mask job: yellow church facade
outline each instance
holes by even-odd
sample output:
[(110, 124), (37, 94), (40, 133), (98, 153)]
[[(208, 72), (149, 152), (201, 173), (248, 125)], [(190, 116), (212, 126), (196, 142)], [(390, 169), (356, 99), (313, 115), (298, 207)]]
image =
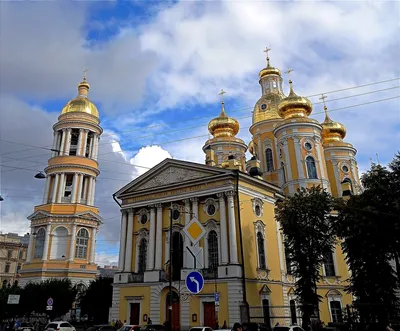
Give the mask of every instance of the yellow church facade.
[[(226, 114), (224, 101), (219, 116), (209, 122), (209, 132), (213, 137), (206, 141), (203, 150), (206, 156), (205, 165), (170, 159), (165, 160), (115, 193), (114, 198), (120, 206), (122, 215), (119, 261), (119, 271), (114, 277), (111, 319), (127, 320), (129, 324), (145, 324), (149, 316), (154, 324), (169, 320), (169, 310), (173, 310), (171, 323), (174, 330), (198, 326), (220, 327), (225, 322), (230, 327), (236, 322), (250, 321), (264, 323), (271, 327), (277, 322), (288, 325), (301, 322), (294, 292), (295, 280), (291, 274), (291, 264), (285, 253), (284, 237), (275, 218), (275, 202), (293, 194), (301, 187), (322, 186), (336, 198), (359, 193), (361, 189), (355, 157), (356, 151), (352, 145), (343, 141), (346, 131), (343, 125), (330, 119), (325, 106), (326, 118), (322, 124), (310, 117), (313, 109), (310, 100), (295, 93), (292, 81), (288, 81), (291, 88), (287, 97), (283, 91), (283, 82), (280, 70), (271, 66), (267, 57), (267, 65), (258, 76), (263, 93), (253, 109), (252, 138), (248, 145), (236, 136), (239, 131), (239, 122)], [(320, 319), (325, 323), (342, 321), (342, 310), (353, 298), (345, 290), (349, 273), (341, 248), (338, 244), (321, 267), (321, 281), (318, 285), (318, 293), (322, 298), (319, 308)], [(197, 295), (189, 293), (185, 285), (186, 274), (194, 269), (200, 270), (205, 280), (204, 289)], [(186, 230), (193, 218), (198, 220), (203, 235), (197, 243), (191, 242)], [(247, 150), (253, 155), (250, 160), (246, 160)], [(172, 277), (172, 285), (170, 290), (168, 277)], [(196, 268), (193, 263), (193, 251), (196, 258)], [(169, 236), (172, 216), (172, 237)], [(219, 298), (219, 304), (215, 300), (215, 292)], [(247, 317), (246, 303), (249, 307)]]
[(102, 131), (97, 108), (88, 98), (89, 85), (85, 77), (78, 87), (78, 96), (67, 103), (53, 127), (54, 135), (50, 158), (44, 174), (45, 186), (42, 204), (35, 207), (33, 214), (28, 217), (31, 223), (30, 239), (27, 254), (27, 258), (20, 271), (21, 277), (20, 285), (23, 286), (30, 282), (38, 282), (52, 278), (69, 278), (74, 285), (87, 287), (92, 279), (96, 279), (97, 269), (95, 262), (96, 239), (99, 226), (102, 222), (99, 211), (94, 202), (96, 179), (99, 174), (97, 158), (99, 141)]

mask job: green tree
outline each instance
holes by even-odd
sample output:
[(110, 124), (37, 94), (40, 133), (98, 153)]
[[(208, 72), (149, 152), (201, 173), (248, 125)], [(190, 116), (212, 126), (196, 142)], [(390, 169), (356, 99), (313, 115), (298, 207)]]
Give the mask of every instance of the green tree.
[[(77, 291), (72, 285), (70, 279), (64, 278), (66, 279), (52, 279), (46, 280), (40, 283), (30, 283), (25, 286), (21, 294), (21, 306), (24, 313), (29, 314), (34, 311), (38, 313), (48, 313), (52, 318), (61, 316), (65, 314), (71, 309), (76, 297)], [(47, 302), (49, 298), (53, 298), (53, 308), (50, 312), (46, 310)]]
[(87, 289), (81, 293), (79, 297), (81, 309), (81, 313), (89, 315), (89, 319), (93, 319), (93, 322), (100, 324), (108, 322), (109, 310), (112, 304), (112, 293), (113, 289), (112, 285), (113, 279), (101, 277), (93, 281), (92, 281)]
[(305, 329), (310, 322), (310, 318), (315, 314), (321, 298), (317, 293), (317, 284), (320, 279), (320, 268), (326, 255), (332, 252), (335, 242), (335, 229), (331, 212), (334, 204), (334, 198), (319, 186), (308, 189), (303, 188), (299, 190), (292, 196), (277, 204), (277, 220), (282, 228), (285, 239), (286, 251), (292, 262), (292, 273), (296, 278), (296, 287), (295, 292), (301, 305), (303, 326)]
[(22, 289), (19, 287), (15, 285), (11, 286), (3, 286), (0, 290), (0, 321), (1, 321), (6, 318), (12, 318), (16, 316), (21, 315), (22, 312), (20, 304), (8, 304), (8, 298), (10, 294), (14, 294), (21, 295)]
[(367, 324), (378, 320), (383, 327), (389, 318), (394, 315), (399, 308), (395, 292), (399, 285), (399, 280), (390, 263), (394, 259), (398, 265), (400, 232), (399, 188), (400, 184), (400, 158), (399, 153), (390, 165), (389, 169), (379, 165), (373, 164), (368, 172), (363, 175), (361, 179), (364, 187), (363, 193), (357, 196), (352, 196), (347, 202), (343, 201), (338, 207), (339, 212), (337, 220), (337, 234), (342, 240), (342, 247), (346, 255), (346, 259), (351, 271), (349, 291), (356, 297), (355, 304), (358, 308), (361, 320)]

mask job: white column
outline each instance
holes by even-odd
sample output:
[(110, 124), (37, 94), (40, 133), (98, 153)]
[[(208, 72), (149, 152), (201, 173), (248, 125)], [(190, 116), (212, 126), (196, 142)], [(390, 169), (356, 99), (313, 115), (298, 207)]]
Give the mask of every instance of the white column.
[[(156, 225), (155, 210), (154, 206), (150, 206), (150, 228), (148, 248), (147, 254), (148, 252), (147, 263), (147, 270), (153, 270), (154, 268), (155, 256), (155, 247), (156, 229)], [(158, 223), (158, 218), (157, 221)]]
[(53, 157), (57, 155), (57, 154), (54, 150), (56, 149), (58, 137), (58, 133), (59, 132), (55, 131), (53, 133), (53, 143), (52, 147), (53, 151), (52, 150), (51, 157)]
[(65, 155), (64, 150), (65, 152), (65, 147), (66, 133), (66, 129), (62, 129), (62, 134), (61, 132), (62, 137), (61, 139), (60, 150), (59, 155), (61, 156)]
[(229, 192), (227, 193), (228, 201), (228, 207), (229, 227), (229, 231), (230, 263), (233, 264), (238, 264), (237, 240), (236, 229), (235, 213), (234, 204), (234, 192)]
[(46, 182), (45, 189), (43, 197), (43, 201), (42, 202), (43, 204), (47, 204), (49, 199), (49, 192), (51, 177), (49, 174), (47, 177), (46, 175)]
[[(191, 245), (191, 243), (189, 238), (187, 235), (183, 234), (184, 238), (184, 245), (183, 249), (184, 253), (184, 268), (187, 268), (187, 248), (185, 247), (190, 247)], [(185, 205), (185, 226), (189, 223), (191, 218), (190, 209), (190, 201), (189, 199), (185, 199), (184, 201)]]
[(88, 157), (91, 158), (93, 157), (93, 136), (91, 136), (89, 140), (89, 152)]
[(56, 139), (55, 146), (55, 150), (56, 150), (58, 151), (54, 151), (53, 154), (54, 157), (60, 155), (60, 151), (59, 151), (61, 143), (61, 141), (60, 143), (62, 133), (59, 131), (54, 132), (56, 133)]
[(121, 271), (125, 270), (124, 269), (124, 264), (126, 249), (125, 251), (126, 246), (127, 224), (128, 213), (123, 211), (122, 210), (121, 221), (120, 240), (119, 256), (118, 269)]
[(305, 178), (304, 169), (304, 162), (302, 158), (301, 152), (302, 148), (301, 146), (300, 139), (296, 137), (294, 139), (293, 137), (295, 151), (297, 167), (299, 176), (298, 174), (299, 179), (303, 179)]
[(227, 232), (226, 215), (226, 211), (225, 198), (223, 193), (218, 193), (217, 195), (219, 199), (220, 217), (220, 225), (221, 247), (221, 264), (228, 264), (228, 245)]
[(72, 187), (71, 198), (71, 203), (76, 203), (77, 191), (77, 187), (78, 175), (76, 172), (73, 177)]
[(95, 195), (96, 181), (97, 181), (95, 177), (93, 177), (92, 190), (92, 196), (91, 205), (93, 205), (94, 207), (95, 203)]
[(89, 130), (87, 129), (83, 129), (82, 144), (81, 149), (81, 153), (80, 155), (84, 157), (85, 157), (86, 151), (87, 139)]
[(76, 155), (79, 156), (81, 155), (81, 147), (82, 143), (83, 129), (79, 129), (79, 133), (77, 146)]
[(29, 241), (27, 253), (26, 262), (29, 263), (30, 263), (32, 258), (33, 242), (33, 237), (34, 229), (35, 228), (31, 227), (29, 239)]
[(71, 128), (69, 128), (67, 129), (66, 144), (65, 151), (65, 155), (69, 155), (70, 151), (71, 143)]
[(170, 254), (170, 238), (169, 234), (170, 234), (168, 230), (166, 233), (165, 249), (164, 256), (165, 264), (168, 260), (169, 262)]
[(44, 249), (42, 257), (42, 261), (46, 261), (48, 256), (49, 244), (50, 234), (51, 226), (49, 223), (46, 228), (45, 239), (44, 245)]
[(157, 219), (156, 240), (156, 248), (155, 253), (156, 251), (155, 268), (157, 270), (161, 270), (162, 268), (162, 219), (162, 215), (163, 209), (161, 204), (157, 204), (159, 205), (156, 205), (157, 209)]
[(87, 204), (89, 205), (93, 205), (93, 197), (94, 177), (90, 176), (89, 179), (88, 189)]
[(70, 244), (69, 256), (68, 261), (71, 261), (71, 263), (74, 259), (74, 255), (76, 243), (76, 234), (77, 226), (75, 223), (72, 227), (71, 241)]
[(80, 203), (81, 201), (82, 193), (83, 181), (84, 177), (83, 174), (78, 174), (78, 178), (79, 182), (77, 192), (76, 199), (76, 203)]
[(65, 192), (65, 174), (63, 173), (61, 174), (60, 175), (59, 186), (58, 190), (57, 203), (60, 203)]
[(133, 221), (134, 223), (133, 216), (133, 210), (130, 210), (129, 213), (127, 223), (128, 223), (127, 230), (127, 234), (126, 251), (124, 269), (125, 272), (132, 272), (132, 246), (133, 226)]
[(57, 199), (57, 195), (58, 187), (59, 178), (60, 174), (55, 174), (55, 177), (53, 182), (52, 199), (52, 203), (56, 203)]
[(82, 179), (84, 182), (83, 193), (82, 195), (84, 200), (85, 198), (85, 204), (88, 204), (88, 188), (90, 177), (86, 176), (87, 177), (83, 176)]
[(97, 161), (99, 148), (99, 143), (100, 137), (96, 135), (95, 142), (94, 155), (93, 159)]
[(90, 264), (94, 264), (95, 262), (96, 243), (97, 233), (97, 229), (93, 227), (92, 232), (91, 250), (90, 253)]
[(194, 218), (195, 216), (198, 220), (198, 198), (190, 198), (190, 200), (192, 203), (192, 211), (194, 215)]

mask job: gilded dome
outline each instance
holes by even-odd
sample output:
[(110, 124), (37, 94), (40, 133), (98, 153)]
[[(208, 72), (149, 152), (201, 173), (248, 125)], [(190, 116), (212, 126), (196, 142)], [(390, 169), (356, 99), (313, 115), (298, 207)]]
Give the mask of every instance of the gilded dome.
[(307, 117), (311, 114), (312, 110), (312, 105), (309, 99), (305, 97), (299, 96), (293, 91), (292, 81), (289, 81), (290, 87), (290, 92), (288, 96), (282, 100), (278, 107), (278, 111), (279, 115), (285, 119), (298, 118), (303, 118)]
[(278, 112), (278, 106), (283, 98), (286, 97), (280, 93), (270, 93), (270, 94), (262, 96), (257, 102), (254, 108), (253, 113), (253, 124), (266, 120), (282, 119)]
[(90, 86), (85, 77), (84, 77), (83, 81), (78, 84), (78, 96), (67, 103), (63, 109), (61, 113), (62, 114), (73, 112), (78, 112), (90, 114), (98, 118), (99, 118), (99, 113), (97, 108), (94, 103), (89, 100), (87, 96)]
[(260, 79), (264, 77), (264, 76), (271, 75), (276, 75), (281, 76), (281, 71), (277, 68), (270, 65), (270, 61), (268, 57), (267, 58), (267, 66), (259, 72), (259, 77)]
[(326, 115), (325, 119), (323, 123), (321, 123), (322, 129), (322, 138), (324, 143), (328, 143), (338, 141), (342, 141), (346, 135), (346, 130), (343, 124), (331, 120), (327, 112), (327, 107), (325, 106), (324, 108)]
[(227, 115), (224, 108), (224, 103), (222, 100), (222, 109), (220, 115), (209, 122), (208, 129), (209, 131), (215, 138), (220, 137), (234, 137), (239, 131), (239, 122), (235, 119), (228, 116)]

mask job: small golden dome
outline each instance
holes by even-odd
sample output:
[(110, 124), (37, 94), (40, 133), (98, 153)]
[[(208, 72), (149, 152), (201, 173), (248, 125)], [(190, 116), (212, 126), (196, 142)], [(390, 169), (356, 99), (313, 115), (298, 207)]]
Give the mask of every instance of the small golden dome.
[(78, 96), (68, 102), (62, 110), (61, 114), (72, 112), (78, 112), (87, 113), (99, 118), (99, 113), (97, 108), (93, 102), (88, 99), (88, 93), (90, 86), (85, 76), (82, 81), (78, 85)]
[(222, 101), (222, 109), (220, 115), (209, 122), (208, 129), (210, 133), (216, 138), (221, 137), (234, 137), (239, 131), (239, 122), (235, 119), (231, 117), (227, 116), (224, 107), (224, 101)]
[(270, 64), (270, 60), (268, 56), (267, 59), (267, 67), (263, 69), (259, 72), (259, 77), (260, 79), (264, 77), (264, 76), (271, 75), (276, 75), (281, 76), (281, 72), (278, 68), (272, 67)]
[(279, 105), (278, 110), (279, 115), (285, 119), (298, 118), (303, 118), (307, 117), (311, 114), (312, 110), (312, 105), (309, 99), (305, 97), (299, 96), (293, 91), (292, 80), (289, 81), (290, 87), (290, 92), (288, 97), (284, 98)]
[(252, 139), (248, 145), (248, 150), (250, 154), (254, 155), (254, 151), (255, 153), (254, 148), (255, 150), (254, 142)]
[(283, 98), (286, 97), (280, 93), (270, 93), (270, 94), (262, 96), (257, 102), (253, 110), (253, 124), (255, 124), (262, 121), (267, 120), (282, 119), (278, 112), (278, 106)]
[(325, 106), (324, 108), (326, 116), (324, 121), (325, 122), (321, 123), (322, 129), (322, 138), (324, 143), (329, 143), (333, 142), (342, 141), (346, 135), (346, 130), (343, 124), (331, 120), (327, 112), (327, 107)]

